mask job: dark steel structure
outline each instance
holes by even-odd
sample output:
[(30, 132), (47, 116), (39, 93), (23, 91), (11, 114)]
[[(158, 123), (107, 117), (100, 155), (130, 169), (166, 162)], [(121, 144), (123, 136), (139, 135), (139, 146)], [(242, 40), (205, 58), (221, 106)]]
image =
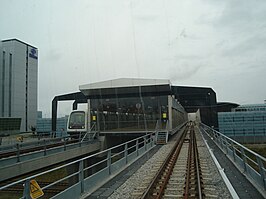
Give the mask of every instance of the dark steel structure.
[[(144, 82), (149, 80), (129, 79), (124, 78), (122, 79), (112, 80), (104, 82), (94, 83), (98, 85), (96, 86), (93, 84), (86, 86), (90, 89), (85, 89), (81, 86), (80, 88), (81, 92), (77, 92), (63, 95), (56, 96), (52, 102), (52, 130), (56, 132), (57, 105), (59, 101), (74, 100), (73, 106), (73, 110), (76, 110), (79, 103), (87, 103), (87, 99), (100, 99), (123, 98), (153, 96), (169, 95), (173, 95), (178, 101), (185, 109), (187, 113), (195, 112), (200, 108), (201, 120), (202, 122), (210, 126), (218, 127), (216, 93), (210, 88), (199, 87), (195, 87), (175, 86), (171, 85), (170, 81), (163, 81), (159, 84), (155, 83), (154, 85), (150, 84), (145, 84), (137, 86), (129, 86), (132, 81), (142, 81)], [(124, 83), (130, 82), (125, 86), (119, 86), (119, 81)], [(108, 82), (108, 86), (105, 87), (105, 83)], [(154, 82), (158, 82), (161, 80), (154, 80)]]
[(185, 108), (186, 112), (191, 113), (195, 112), (199, 109), (200, 111), (201, 121), (209, 126), (213, 126), (214, 128), (218, 128), (217, 104), (216, 95), (212, 88), (204, 87), (194, 87), (176, 86), (172, 86), (172, 92), (176, 97), (184, 108)]
[(77, 108), (78, 103), (86, 103), (87, 101), (87, 99), (85, 95), (81, 92), (77, 92), (73, 93), (67, 94), (57, 96), (56, 95), (52, 101), (52, 131), (56, 131), (57, 116), (57, 112), (58, 102), (61, 101), (69, 101), (74, 100), (74, 102), (72, 108), (74, 110), (78, 109)]
[(217, 112), (231, 112), (232, 110), (233, 109), (239, 107), (237, 106), (241, 106), (239, 104), (228, 102), (218, 102), (217, 105)]

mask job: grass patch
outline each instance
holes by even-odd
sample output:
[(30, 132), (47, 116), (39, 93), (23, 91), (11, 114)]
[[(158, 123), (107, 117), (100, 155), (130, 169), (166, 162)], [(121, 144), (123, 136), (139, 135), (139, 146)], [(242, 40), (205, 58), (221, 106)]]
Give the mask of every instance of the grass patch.
[(63, 178), (67, 176), (67, 172), (66, 168), (61, 168), (61, 169), (51, 172), (45, 174), (41, 176), (39, 176), (35, 179), (38, 181), (47, 182), (53, 182)]
[(266, 157), (266, 144), (249, 144), (245, 145), (245, 146), (256, 153), (257, 153), (262, 156), (265, 157)]

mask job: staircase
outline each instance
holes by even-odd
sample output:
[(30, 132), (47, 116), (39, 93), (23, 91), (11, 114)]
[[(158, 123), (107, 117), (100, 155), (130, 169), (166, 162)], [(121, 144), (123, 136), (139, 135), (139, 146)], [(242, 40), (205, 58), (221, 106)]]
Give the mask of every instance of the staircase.
[(89, 133), (87, 132), (83, 137), (81, 140), (81, 142), (94, 140), (98, 138), (99, 134), (99, 132), (97, 131), (92, 131)]
[(159, 131), (161, 132), (157, 132), (156, 135), (156, 144), (161, 145), (166, 144), (168, 141), (168, 131)]
[(86, 134), (82, 137), (81, 142), (86, 141), (90, 141), (98, 138), (99, 134), (99, 131), (96, 130), (96, 123), (93, 123), (92, 127), (91, 128), (87, 133), (86, 131)]

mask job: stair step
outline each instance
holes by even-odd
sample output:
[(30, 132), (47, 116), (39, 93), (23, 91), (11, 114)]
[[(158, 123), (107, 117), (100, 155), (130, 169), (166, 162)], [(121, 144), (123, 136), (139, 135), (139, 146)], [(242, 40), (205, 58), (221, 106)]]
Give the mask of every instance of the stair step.
[(157, 132), (157, 138), (156, 143), (159, 144), (166, 144), (167, 142), (168, 136), (168, 132)]

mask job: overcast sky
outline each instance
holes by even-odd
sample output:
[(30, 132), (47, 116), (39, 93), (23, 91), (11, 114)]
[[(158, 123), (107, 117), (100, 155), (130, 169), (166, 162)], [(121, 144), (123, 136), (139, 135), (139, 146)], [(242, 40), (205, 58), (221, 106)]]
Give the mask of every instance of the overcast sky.
[[(216, 92), (218, 101), (228, 101), (243, 104), (262, 103), (266, 96), (266, 0), (260, 0), (74, 0), (19, 0), (1, 0), (0, 11), (0, 39), (16, 38), (37, 47), (39, 51), (38, 107), (46, 117), (51, 117), (51, 102), (54, 96), (77, 91), (79, 85), (122, 77), (170, 79), (174, 85), (200, 86), (212, 87)], [(59, 115), (67, 114), (71, 109), (69, 104), (59, 103)]]

